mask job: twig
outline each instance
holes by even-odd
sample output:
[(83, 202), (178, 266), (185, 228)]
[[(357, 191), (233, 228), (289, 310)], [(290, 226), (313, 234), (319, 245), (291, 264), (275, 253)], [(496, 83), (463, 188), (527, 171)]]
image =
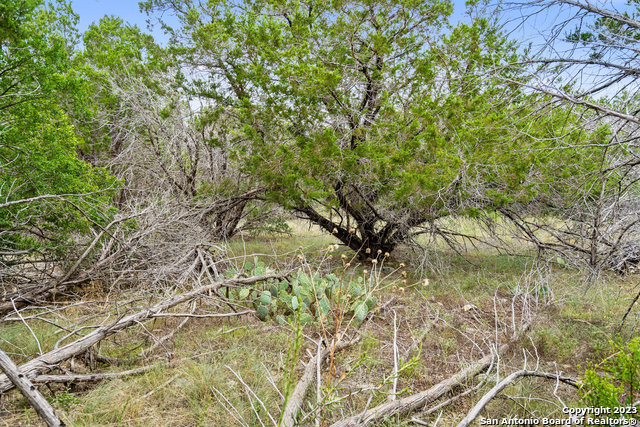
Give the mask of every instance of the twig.
[[(181, 323), (168, 334), (163, 337), (159, 339), (150, 347), (146, 349), (139, 354), (139, 357), (145, 358), (149, 356), (155, 349), (162, 345), (164, 348), (164, 343), (170, 339), (189, 321), (189, 317), (186, 317)], [(195, 304), (192, 310), (195, 310)]]
[(170, 317), (176, 317), (199, 318), (220, 318), (238, 316), (253, 313), (252, 309), (241, 312), (226, 313), (214, 314), (203, 314), (181, 313), (159, 313), (151, 316), (155, 318)]
[[(347, 427), (373, 423), (383, 418), (398, 415), (410, 413), (442, 397), (454, 389), (459, 387), (478, 374), (486, 370), (494, 362), (495, 354), (492, 352), (470, 366), (461, 370), (453, 376), (446, 379), (435, 385), (429, 389), (406, 397), (398, 400), (384, 403), (367, 411), (364, 417), (358, 415), (346, 418), (333, 424), (332, 427)], [(509, 342), (502, 345), (497, 349), (497, 354), (503, 353), (509, 348), (511, 344), (517, 341), (519, 334), (515, 334)], [(529, 325), (527, 324), (522, 328), (521, 333), (527, 330)]]
[(28, 329), (35, 340), (38, 347), (39, 353), (39, 355), (42, 355), (42, 348), (39, 340), (35, 333), (22, 316), (20, 312), (17, 308), (13, 299), (11, 299), (11, 302), (14, 309), (16, 313), (22, 322), (27, 328)]
[[(250, 395), (249, 397), (253, 396), (260, 404), (274, 425), (277, 427), (277, 423), (270, 413), (266, 407), (264, 403), (257, 395), (245, 382), (239, 374), (227, 365), (224, 366), (232, 372), (241, 383)], [(258, 412), (254, 410), (255, 413), (259, 420)], [(259, 422), (262, 424), (262, 421)], [(251, 403), (251, 398), (250, 401)]]
[[(233, 418), (243, 427), (249, 427), (233, 404), (231, 404), (225, 396), (218, 390), (213, 386), (211, 386), (211, 390), (214, 396), (218, 402), (229, 414)], [(218, 397), (219, 394), (225, 402), (225, 404), (222, 403)], [(235, 414), (228, 408), (231, 407), (235, 413)]]
[(394, 364), (393, 375), (392, 392), (390, 396), (389, 395), (389, 400), (393, 401), (396, 400), (397, 387), (398, 377), (398, 357), (397, 334), (397, 313), (394, 309), (393, 328), (393, 352)]
[(484, 385), (485, 381), (483, 381), (475, 386), (467, 390), (462, 393), (458, 394), (435, 406), (423, 412), (423, 416), (429, 415), (456, 401), (461, 398), (477, 390)]
[(281, 398), (284, 403), (285, 398), (284, 396), (278, 388), (275, 383), (275, 381), (273, 377), (270, 372), (265, 365), (261, 361), (261, 364), (265, 370), (266, 374), (266, 378), (267, 380), (273, 387)]
[(638, 292), (638, 293), (633, 300), (626, 311), (621, 321), (620, 325), (617, 332), (621, 332), (622, 329), (626, 320), (626, 319), (634, 306), (640, 297), (640, 292)]
[(32, 383), (37, 384), (66, 383), (93, 382), (110, 379), (119, 378), (125, 376), (134, 375), (146, 372), (162, 365), (149, 365), (142, 367), (121, 372), (107, 373), (81, 374), (62, 374), (58, 375), (50, 374), (44, 374), (33, 378)]
[[(316, 355), (316, 403), (317, 407), (319, 407), (322, 399), (321, 394), (321, 387), (322, 383), (321, 374), (321, 368), (322, 362), (321, 358), (322, 346), (322, 339), (319, 339), (317, 344)], [(316, 413), (315, 422), (316, 427), (320, 427), (320, 413)]]
[(180, 376), (180, 373), (178, 373), (173, 376), (167, 381), (154, 389), (145, 394), (136, 400), (142, 400), (148, 397), (149, 397), (159, 390), (167, 386), (168, 385)]
[(418, 339), (414, 341), (404, 353), (401, 359), (404, 362), (406, 362), (414, 351), (421, 345), (431, 330), (432, 325), (438, 320), (436, 319), (419, 335)]
[(80, 382), (92, 382), (118, 378), (125, 376), (140, 374), (154, 369), (160, 367), (168, 367), (173, 366), (185, 361), (195, 359), (213, 353), (211, 352), (207, 352), (163, 363), (155, 364), (119, 372), (118, 372), (83, 374), (59, 374), (61, 375), (47, 374), (40, 375), (31, 380), (35, 384), (42, 384), (66, 382), (71, 382), (75, 383)]
[(44, 285), (38, 286), (33, 290), (23, 295), (19, 295), (6, 302), (0, 302), (0, 314), (2, 315), (10, 311), (16, 304), (21, 307), (29, 304), (37, 298), (46, 298), (73, 286), (75, 284), (88, 278), (87, 272), (83, 272), (83, 278), (78, 281), (68, 281), (76, 271), (80, 265), (91, 253), (99, 241), (109, 229), (114, 225), (142, 214), (138, 213), (116, 219), (104, 227), (100, 233), (94, 238), (86, 249), (66, 273), (62, 277)]

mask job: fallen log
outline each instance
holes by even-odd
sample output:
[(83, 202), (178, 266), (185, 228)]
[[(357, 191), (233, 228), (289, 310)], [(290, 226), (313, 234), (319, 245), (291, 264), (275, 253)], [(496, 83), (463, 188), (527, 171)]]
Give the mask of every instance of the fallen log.
[(11, 381), (27, 399), (32, 406), (49, 427), (56, 427), (65, 426), (65, 422), (62, 422), (48, 402), (31, 382), (20, 371), (7, 354), (0, 349), (0, 368)]
[(83, 374), (74, 374), (76, 373), (54, 375), (50, 374), (45, 374), (39, 375), (31, 380), (35, 384), (66, 383), (73, 383), (94, 382), (118, 378), (147, 372), (154, 369), (161, 367), (167, 368), (189, 360), (193, 360), (212, 353), (208, 352), (163, 363), (155, 364), (118, 372)]
[[(30, 379), (50, 370), (54, 366), (61, 362), (84, 352), (99, 342), (106, 338), (130, 327), (150, 319), (162, 312), (179, 304), (188, 302), (210, 291), (214, 291), (223, 286), (236, 285), (246, 285), (281, 276), (276, 274), (267, 274), (245, 278), (234, 278), (223, 280), (199, 287), (187, 292), (176, 295), (135, 313), (121, 318), (109, 325), (100, 327), (83, 337), (62, 347), (53, 350), (22, 365), (20, 369), (25, 376)], [(0, 394), (12, 389), (14, 384), (4, 375), (0, 375)]]
[[(313, 382), (318, 363), (318, 356), (314, 356), (306, 366), (302, 376), (296, 385), (283, 410), (281, 425), (286, 427), (290, 427), (294, 426), (296, 417), (302, 405), (308, 389)], [(319, 355), (321, 365), (325, 363), (327, 356), (333, 351), (334, 353), (345, 349), (360, 340), (357, 336), (355, 339), (337, 344), (334, 349), (328, 348), (324, 349)]]
[(477, 417), (489, 402), (500, 392), (518, 378), (528, 376), (532, 376), (550, 379), (565, 383), (573, 387), (579, 387), (577, 381), (573, 378), (556, 375), (549, 373), (536, 371), (520, 370), (511, 374), (497, 384), (488, 392), (477, 403), (458, 425), (458, 427), (468, 427)]
[(510, 346), (515, 342), (522, 333), (528, 329), (529, 325), (528, 323), (506, 343), (500, 346), (495, 353), (491, 353), (486, 355), (478, 361), (463, 369), (451, 377), (444, 380), (427, 390), (396, 400), (387, 402), (368, 410), (361, 414), (346, 418), (335, 423), (330, 427), (346, 427), (368, 425), (386, 418), (401, 415), (406, 415), (422, 408), (426, 405), (435, 401), (450, 392), (460, 387), (476, 376), (490, 367), (493, 363), (496, 356), (507, 351)]

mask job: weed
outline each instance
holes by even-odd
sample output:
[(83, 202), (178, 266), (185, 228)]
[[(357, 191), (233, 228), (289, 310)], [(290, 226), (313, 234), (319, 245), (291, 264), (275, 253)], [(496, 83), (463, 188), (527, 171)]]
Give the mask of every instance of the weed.
[(640, 393), (640, 338), (636, 337), (627, 343), (610, 341), (612, 354), (596, 365), (585, 371), (583, 385), (579, 392), (587, 407), (602, 407), (613, 408), (617, 411), (628, 406), (629, 411), (616, 412), (616, 416), (632, 417), (640, 419), (640, 414), (637, 413), (638, 397)]
[(73, 393), (70, 392), (68, 388), (65, 391), (57, 393), (53, 396), (46, 399), (51, 403), (54, 404), (68, 412), (72, 407), (74, 405), (81, 403), (82, 399)]

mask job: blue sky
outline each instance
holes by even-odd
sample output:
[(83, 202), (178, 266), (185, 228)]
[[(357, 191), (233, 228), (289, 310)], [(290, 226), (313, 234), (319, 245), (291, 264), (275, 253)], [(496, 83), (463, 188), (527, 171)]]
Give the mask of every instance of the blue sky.
[[(79, 26), (80, 31), (85, 31), (90, 24), (97, 21), (105, 15), (114, 15), (119, 17), (132, 24), (138, 25), (142, 29), (147, 30), (147, 16), (139, 11), (138, 1), (134, 0), (72, 0), (72, 6), (74, 10), (80, 17)], [(452, 20), (454, 22), (463, 16), (465, 8), (465, 0), (453, 0), (455, 6), (454, 11), (454, 16)], [(161, 42), (168, 40), (156, 24), (152, 33), (157, 40)]]
[[(105, 15), (113, 15), (121, 18), (125, 21), (131, 24), (135, 24), (146, 32), (150, 32), (147, 24), (148, 16), (140, 11), (137, 0), (71, 0), (72, 8), (79, 16), (79, 20), (78, 27), (81, 32), (85, 31), (91, 24), (98, 21)], [(162, 43), (168, 41), (168, 37), (164, 35), (160, 27), (156, 24), (151, 32), (155, 39)], [(156, 17), (153, 17), (152, 22), (158, 21)]]
[(72, 6), (74, 10), (80, 17), (79, 26), (82, 31), (86, 30), (89, 24), (98, 20), (105, 15), (115, 15), (121, 17), (127, 21), (134, 23), (144, 28), (146, 17), (139, 11), (138, 2), (134, 0), (72, 0)]
[(142, 28), (146, 28), (146, 15), (140, 12), (138, 2), (134, 0), (72, 0), (72, 6), (74, 10), (80, 17), (79, 27), (81, 31), (86, 30), (91, 23), (97, 21), (105, 15), (113, 15), (118, 16), (131, 23), (136, 24)]

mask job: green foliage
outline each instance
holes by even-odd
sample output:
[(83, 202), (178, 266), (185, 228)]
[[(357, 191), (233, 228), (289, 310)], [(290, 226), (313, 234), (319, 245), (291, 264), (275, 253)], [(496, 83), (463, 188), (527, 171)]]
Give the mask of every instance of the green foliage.
[[(637, 402), (640, 388), (640, 338), (637, 337), (626, 343), (618, 342), (610, 342), (612, 354), (597, 365), (585, 371), (583, 385), (580, 390), (580, 394), (586, 406), (616, 408), (628, 406)], [(626, 414), (627, 417), (632, 416), (636, 418), (640, 418), (638, 414)]]
[(260, 222), (252, 229), (250, 231), (253, 236), (257, 236), (261, 234), (269, 234), (273, 235), (280, 234), (289, 234), (293, 231), (283, 216), (271, 213), (267, 218)]
[(83, 35), (84, 47), (81, 58), (88, 63), (98, 67), (103, 71), (120, 72), (127, 71), (140, 75), (155, 69), (166, 69), (169, 64), (168, 59), (163, 57), (163, 51), (155, 42), (151, 35), (143, 33), (137, 26), (128, 24), (118, 17), (112, 16), (105, 16), (96, 23), (91, 24)]
[[(289, 280), (271, 281), (261, 289), (252, 289), (245, 288), (237, 290), (237, 297), (241, 300), (251, 300), (259, 318), (263, 320), (273, 317), (280, 323), (288, 323), (295, 322), (298, 317), (303, 324), (314, 324), (320, 322), (341, 322), (337, 317), (341, 319), (353, 319), (355, 325), (360, 324), (371, 310), (375, 308), (378, 299), (371, 295), (371, 284), (367, 284), (361, 277), (355, 281), (342, 281), (334, 274), (329, 274), (322, 276), (318, 274), (310, 275), (299, 269), (295, 276)], [(249, 274), (263, 274), (267, 271), (263, 262), (256, 259), (254, 263), (247, 262), (244, 269)]]
[(56, 393), (54, 396), (46, 398), (50, 403), (54, 403), (58, 406), (66, 411), (69, 411), (75, 405), (82, 403), (83, 399), (70, 392), (68, 388), (66, 391)]
[(73, 109), (74, 99), (82, 95), (78, 91), (81, 84), (73, 66), (73, 43), (77, 39), (74, 28), (76, 17), (65, 2), (23, 1), (9, 1), (0, 6), (0, 20), (13, 30), (0, 32), (0, 91), (3, 95), (0, 104), (0, 192), (4, 201), (11, 202), (48, 194), (52, 195), (93, 193), (91, 198), (74, 198), (74, 204), (54, 199), (16, 204), (0, 211), (0, 228), (4, 230), (0, 239), (0, 248), (10, 251), (50, 247), (60, 250), (73, 232), (83, 232), (97, 223), (105, 223), (112, 212), (102, 206), (110, 202), (111, 192), (119, 183), (104, 170), (94, 167), (78, 158), (77, 149), (82, 143), (67, 113)]
[(269, 186), (269, 197), (307, 217), (355, 250), (389, 251), (408, 238), (413, 227), (452, 213), (490, 211), (512, 204), (539, 200), (557, 184), (557, 166), (561, 161), (570, 176), (579, 158), (568, 159), (550, 149), (563, 139), (573, 142), (583, 136), (566, 129), (578, 117), (561, 110), (534, 121), (527, 118), (545, 99), (522, 91), (518, 85), (508, 83), (519, 71), (502, 66), (515, 60), (513, 44), (487, 19), (479, 18), (452, 29), (447, 21), (453, 6), (447, 1), (272, 2), (260, 0), (240, 4), (223, 0), (201, 3), (185, 0), (179, 4), (163, 0), (149, 0), (141, 4), (147, 12), (170, 9), (180, 17), (182, 28), (169, 30), (186, 43), (174, 46), (183, 64), (197, 68), (193, 92), (232, 111), (239, 121), (240, 134), (251, 143), (235, 151), (244, 162), (246, 171)]
[[(54, 105), (24, 103), (12, 110), (16, 117), (28, 117), (29, 127), (23, 127), (16, 124), (0, 135), (0, 157), (14, 160), (0, 170), (0, 179), (11, 200), (20, 200), (44, 194), (74, 194), (93, 193), (90, 202), (75, 198), (76, 206), (50, 199), (30, 203), (25, 207), (22, 203), (0, 210), (0, 227), (8, 231), (2, 238), (0, 245), (6, 248), (25, 249), (43, 244), (56, 244), (66, 240), (69, 232), (86, 232), (93, 222), (105, 223), (110, 214), (102, 206), (110, 201), (109, 189), (115, 189), (117, 182), (105, 170), (93, 167), (76, 157), (76, 147), (80, 144), (73, 127), (66, 116)], [(22, 231), (36, 227), (46, 234), (46, 240), (28, 238)]]
[(125, 147), (121, 136), (125, 128), (130, 132), (135, 130), (129, 107), (114, 90), (114, 84), (120, 83), (127, 78), (135, 78), (140, 83), (170, 99), (175, 94), (165, 94), (156, 78), (158, 73), (167, 72), (172, 63), (163, 50), (155, 42), (152, 36), (144, 33), (136, 26), (131, 25), (116, 16), (105, 16), (96, 23), (91, 24), (83, 36), (84, 49), (75, 58), (78, 75), (82, 76), (84, 82), (79, 90), (86, 95), (77, 100), (77, 109), (74, 116), (75, 123), (85, 140), (82, 151), (85, 156), (115, 156)]

